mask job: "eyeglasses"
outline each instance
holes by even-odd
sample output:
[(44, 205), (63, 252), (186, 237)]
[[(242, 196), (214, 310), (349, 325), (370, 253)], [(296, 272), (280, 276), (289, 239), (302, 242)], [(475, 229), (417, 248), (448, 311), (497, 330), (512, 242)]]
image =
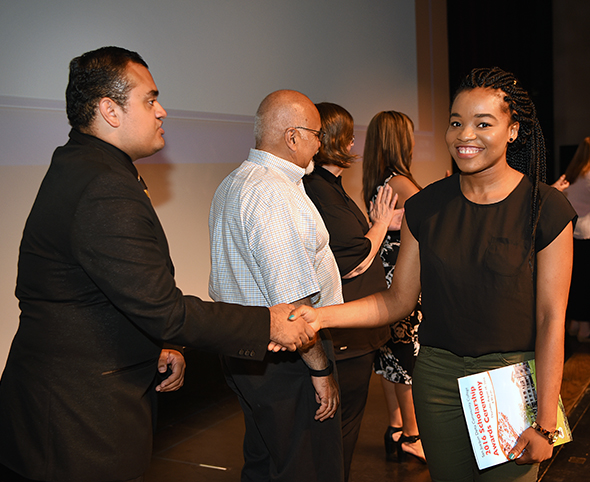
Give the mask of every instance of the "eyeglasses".
[(299, 126), (295, 127), (291, 127), (294, 129), (300, 129), (308, 131), (313, 133), (321, 143), (322, 140), (325, 136), (325, 132), (322, 130), (316, 130), (305, 127)]

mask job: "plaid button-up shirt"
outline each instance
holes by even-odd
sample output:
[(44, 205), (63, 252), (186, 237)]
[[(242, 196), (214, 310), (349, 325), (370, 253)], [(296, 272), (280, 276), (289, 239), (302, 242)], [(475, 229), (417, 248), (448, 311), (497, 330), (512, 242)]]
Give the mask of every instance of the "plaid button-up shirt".
[(248, 305), (268, 306), (296, 301), (310, 296), (314, 307), (342, 303), (340, 274), (329, 246), (329, 235), (318, 211), (305, 193), (302, 181), (304, 169), (290, 162), (263, 151), (252, 149), (248, 158), (220, 184), (214, 196), (209, 218), (211, 253), (211, 272), (209, 282), (209, 294), (213, 300)]

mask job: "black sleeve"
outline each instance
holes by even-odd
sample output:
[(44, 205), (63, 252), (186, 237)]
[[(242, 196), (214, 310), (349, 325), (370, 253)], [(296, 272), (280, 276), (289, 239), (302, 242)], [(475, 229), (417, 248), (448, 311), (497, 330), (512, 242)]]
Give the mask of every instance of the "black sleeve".
[(577, 215), (575, 211), (564, 194), (556, 189), (542, 184), (540, 187), (541, 196), (540, 211), (540, 215), (535, 242), (535, 248), (537, 252), (548, 246), (563, 230), (568, 225), (570, 221), (574, 221), (574, 227), (577, 219)]
[(371, 241), (364, 236), (368, 231), (369, 227), (366, 219), (356, 204), (350, 199), (346, 200), (333, 186), (320, 180), (316, 182), (306, 183), (306, 191), (318, 210), (330, 235), (330, 246), (336, 260), (341, 275), (347, 274), (359, 265), (369, 254), (371, 250)]

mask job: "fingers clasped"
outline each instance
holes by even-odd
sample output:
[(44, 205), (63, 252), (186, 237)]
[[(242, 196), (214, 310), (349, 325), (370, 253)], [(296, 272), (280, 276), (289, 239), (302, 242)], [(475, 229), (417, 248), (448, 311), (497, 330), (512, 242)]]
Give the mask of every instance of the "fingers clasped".
[(270, 351), (276, 352), (285, 350), (294, 351), (307, 345), (314, 342), (316, 333), (318, 329), (308, 321), (308, 317), (314, 316), (311, 314), (303, 315), (308, 312), (301, 308), (307, 308), (313, 312), (313, 308), (302, 306), (294, 310), (292, 305), (281, 304), (270, 307), (271, 317), (270, 342), (267, 348)]

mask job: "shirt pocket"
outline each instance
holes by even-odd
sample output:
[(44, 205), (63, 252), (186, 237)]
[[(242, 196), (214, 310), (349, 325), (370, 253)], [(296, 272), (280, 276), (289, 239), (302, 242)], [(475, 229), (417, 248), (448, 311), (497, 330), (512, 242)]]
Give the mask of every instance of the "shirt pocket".
[(521, 241), (516, 241), (503, 237), (493, 237), (490, 242), (484, 256), (484, 266), (500, 276), (515, 276), (522, 269), (523, 265), (528, 259), (528, 247)]

